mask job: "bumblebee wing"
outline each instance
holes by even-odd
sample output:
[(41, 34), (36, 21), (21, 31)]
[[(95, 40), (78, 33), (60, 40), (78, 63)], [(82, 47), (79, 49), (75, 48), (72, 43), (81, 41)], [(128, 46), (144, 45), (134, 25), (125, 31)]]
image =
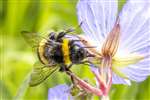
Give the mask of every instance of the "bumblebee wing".
[(30, 77), (29, 85), (31, 86), (35, 86), (40, 84), (41, 83), (46, 79), (59, 68), (55, 65), (56, 66), (46, 66), (39, 62), (38, 62), (34, 64), (34, 67)]
[(21, 33), (27, 43), (31, 45), (33, 47), (37, 47), (42, 38), (39, 34), (38, 36), (38, 33), (30, 32), (26, 31), (22, 31)]

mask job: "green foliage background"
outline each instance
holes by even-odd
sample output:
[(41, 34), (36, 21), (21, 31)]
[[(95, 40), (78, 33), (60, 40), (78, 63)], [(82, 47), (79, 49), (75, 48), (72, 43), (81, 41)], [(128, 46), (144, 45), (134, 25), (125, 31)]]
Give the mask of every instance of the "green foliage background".
[[(44, 32), (51, 29), (65, 29), (68, 27), (74, 27), (78, 25), (77, 17), (76, 12), (76, 0), (0, 0), (0, 56), (0, 65), (1, 63), (0, 69), (1, 73), (0, 74), (1, 77), (0, 82), (0, 100), (10, 100), (14, 99), (21, 85), (30, 71), (32, 70), (32, 66), (35, 62), (35, 58), (31, 48), (28, 45), (21, 36), (20, 33), (23, 30), (27, 30), (33, 32)], [(132, 86), (118, 85), (113, 85), (111, 90), (110, 95), (111, 100), (150, 100), (150, 77), (142, 83), (133, 83)], [(49, 88), (55, 86), (59, 84), (68, 83), (70, 82), (68, 77), (63, 73), (58, 72), (54, 74), (43, 83), (39, 86), (30, 88), (22, 87), (20, 94), (16, 97), (23, 100), (43, 100), (47, 99), (47, 93)], [(83, 78), (88, 77), (92, 79), (92, 75), (89, 70), (86, 66), (74, 66), (73, 71), (79, 76)], [(125, 1), (119, 1), (119, 9)], [(20, 95), (24, 94), (22, 95), (24, 96), (20, 98)]]

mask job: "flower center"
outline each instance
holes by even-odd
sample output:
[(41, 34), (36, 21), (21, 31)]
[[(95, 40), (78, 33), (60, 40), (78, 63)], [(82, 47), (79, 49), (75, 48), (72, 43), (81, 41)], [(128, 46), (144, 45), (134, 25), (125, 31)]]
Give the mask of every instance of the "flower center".
[(107, 71), (103, 69), (110, 69), (112, 66), (112, 56), (113, 58), (116, 53), (118, 48), (120, 36), (120, 27), (118, 23), (118, 20), (117, 20), (115, 25), (114, 27), (107, 37), (105, 42), (104, 43), (102, 47), (102, 62), (100, 68), (100, 72), (102, 76), (106, 79), (106, 75), (104, 75), (104, 73), (107, 74)]
[(101, 65), (99, 67), (100, 76), (101, 76), (104, 82), (105, 83), (102, 83), (107, 85), (107, 89), (102, 89), (104, 90), (103, 93), (104, 95), (108, 95), (107, 94), (109, 90), (110, 85), (111, 87), (112, 79), (112, 60), (117, 51), (119, 43), (120, 35), (120, 27), (118, 23), (118, 20), (117, 20), (115, 25), (111, 32), (108, 35), (102, 47), (101, 52), (102, 57), (101, 61)]

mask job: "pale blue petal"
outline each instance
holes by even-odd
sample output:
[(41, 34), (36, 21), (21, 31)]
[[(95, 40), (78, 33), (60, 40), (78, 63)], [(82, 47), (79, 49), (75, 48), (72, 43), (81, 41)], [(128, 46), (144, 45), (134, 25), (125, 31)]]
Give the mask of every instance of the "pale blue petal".
[(112, 83), (115, 84), (120, 84), (131, 85), (130, 80), (127, 80), (120, 77), (114, 73), (112, 75)]
[(78, 3), (77, 7), (77, 11), (79, 22), (80, 24), (82, 21), (82, 25), (81, 27), (87, 37), (91, 39), (89, 40), (95, 41), (95, 44), (99, 46), (104, 40), (107, 36), (107, 35), (112, 29), (116, 20), (117, 13), (117, 9), (118, 5), (117, 0), (85, 0), (80, 0)]
[(128, 1), (124, 6), (122, 10), (119, 15), (120, 20), (121, 34), (121, 39), (119, 49), (128, 51), (128, 53), (133, 52), (133, 50), (139, 49), (143, 44), (144, 46), (142, 47), (149, 46), (150, 41), (149, 39), (150, 29), (149, 25), (150, 27), (150, 2), (146, 2), (145, 0), (140, 1), (132, 0), (128, 0)]
[[(132, 68), (127, 68), (123, 70), (124, 74), (125, 72), (126, 74), (129, 78), (130, 80), (138, 82), (144, 81), (147, 77), (147, 74), (146, 76), (142, 75), (139, 74), (139, 70), (137, 68), (136, 70)], [(134, 71), (133, 72), (133, 70), (134, 70)]]
[(127, 67), (122, 69), (121, 71), (126, 74), (129, 78), (131, 80), (139, 82), (144, 81), (147, 77), (148, 76), (150, 75), (150, 59), (148, 58), (146, 59), (145, 59), (134, 65), (131, 65)]
[(48, 100), (73, 100), (73, 98), (70, 93), (70, 87), (68, 85), (62, 84), (64, 85), (59, 85), (55, 87), (49, 89), (48, 94)]
[(130, 80), (138, 82), (144, 81), (150, 74), (150, 62), (149, 64), (150, 60), (149, 56), (146, 57), (146, 58), (135, 64), (131, 65), (128, 66), (124, 68), (120, 67), (117, 67), (119, 71), (120, 71), (126, 75)]
[(119, 48), (117, 53), (122, 52), (120, 53), (129, 54), (135, 53), (138, 54), (145, 56), (145, 59), (133, 65), (130, 65), (124, 68), (120, 69), (120, 70), (128, 76), (130, 80), (136, 81), (139, 82), (144, 81), (150, 74), (150, 2), (149, 2), (146, 0), (128, 0), (126, 4), (124, 6), (120, 14), (119, 13), (121, 32), (121, 38)]
[(97, 67), (92, 64), (90, 65), (91, 67), (90, 68), (92, 72), (97, 73), (95, 74), (99, 75), (99, 72)]

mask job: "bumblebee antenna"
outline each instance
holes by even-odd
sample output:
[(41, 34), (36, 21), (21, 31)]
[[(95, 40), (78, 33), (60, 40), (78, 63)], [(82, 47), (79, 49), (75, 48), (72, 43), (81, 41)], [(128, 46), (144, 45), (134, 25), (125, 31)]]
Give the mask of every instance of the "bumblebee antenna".
[(83, 22), (84, 21), (81, 21), (77, 28), (82, 26)]
[(70, 28), (66, 30), (65, 33), (69, 33), (75, 31), (75, 29), (71, 28)]
[(83, 23), (83, 22), (82, 20), (78, 26), (75, 27), (77, 28), (70, 28), (65, 31), (65, 33), (69, 33), (74, 31), (79, 28), (80, 28)]
[(88, 46), (86, 47), (80, 47), (83, 48), (96, 48), (96, 46)]

